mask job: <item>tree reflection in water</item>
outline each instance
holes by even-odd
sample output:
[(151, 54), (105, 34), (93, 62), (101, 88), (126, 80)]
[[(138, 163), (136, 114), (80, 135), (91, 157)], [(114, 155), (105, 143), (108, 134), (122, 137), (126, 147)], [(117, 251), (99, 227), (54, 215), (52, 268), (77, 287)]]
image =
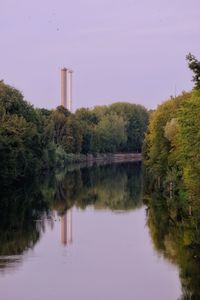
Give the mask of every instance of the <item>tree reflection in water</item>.
[(178, 200), (176, 195), (172, 200), (162, 195), (157, 192), (147, 201), (148, 205), (147, 214), (149, 230), (156, 250), (164, 255), (168, 259), (179, 266), (179, 270), (182, 287), (182, 297), (178, 300), (195, 299), (200, 299), (200, 221), (197, 213), (190, 215), (184, 204), (180, 205), (180, 193)]
[[(15, 186), (2, 188), (0, 194), (0, 271), (2, 271), (6, 268), (12, 268), (18, 265), (22, 259), (22, 254), (28, 250), (33, 248), (40, 238), (41, 234), (45, 229), (44, 223), (44, 219), (50, 216), (47, 205), (43, 199), (41, 192), (36, 183), (32, 184), (27, 183), (20, 187)], [(37, 220), (41, 220), (38, 224)]]
[[(84, 209), (89, 205), (93, 205), (95, 209), (110, 209), (116, 211), (130, 210), (142, 206), (142, 176), (140, 163), (126, 163), (124, 164), (117, 164), (100, 166), (86, 167), (75, 166), (66, 172), (50, 175), (31, 183), (29, 182), (19, 187), (6, 187), (1, 190), (0, 197), (0, 272), (3, 272), (15, 269), (22, 262), (23, 255), (26, 251), (34, 248), (48, 224), (53, 228), (54, 220), (54, 211), (56, 211), (61, 219), (61, 224), (65, 224), (67, 214), (69, 215), (70, 209), (74, 206)], [(70, 228), (66, 237), (67, 232), (61, 232), (61, 239), (64, 244), (72, 242), (72, 231), (69, 235)]]
[[(61, 233), (61, 239), (63, 244), (67, 245), (72, 242), (72, 227), (66, 225), (68, 220), (72, 219), (72, 207), (75, 206), (82, 209), (92, 205), (96, 209), (107, 209), (115, 211), (124, 211), (136, 209), (142, 206), (143, 200), (143, 180), (140, 163), (127, 163), (125, 164), (119, 164), (89, 167), (91, 168), (76, 166), (65, 172), (50, 176), (31, 183), (27, 183), (19, 187), (5, 188), (0, 190), (0, 272), (3, 273), (16, 268), (22, 262), (23, 256), (28, 250), (33, 249), (45, 231), (46, 226), (54, 227), (54, 212), (57, 212), (63, 225)], [(156, 250), (172, 262), (178, 265), (180, 270), (180, 277), (183, 289), (181, 300), (192, 299), (200, 299), (200, 229), (199, 210), (190, 203), (192, 210), (188, 210), (188, 202), (184, 200), (181, 193), (174, 193), (173, 197), (168, 197), (167, 193), (161, 195), (159, 192), (155, 192), (147, 201), (147, 222), (152, 239)], [(198, 199), (193, 198), (195, 204)]]

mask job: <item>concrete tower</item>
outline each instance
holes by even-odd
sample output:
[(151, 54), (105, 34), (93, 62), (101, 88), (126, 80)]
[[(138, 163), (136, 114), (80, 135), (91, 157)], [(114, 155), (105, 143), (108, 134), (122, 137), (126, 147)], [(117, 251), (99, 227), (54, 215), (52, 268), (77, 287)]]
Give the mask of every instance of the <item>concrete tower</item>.
[(64, 245), (68, 245), (72, 244), (72, 209), (70, 209), (66, 211), (64, 215), (61, 216), (61, 243)]
[(61, 71), (61, 105), (68, 109), (68, 110), (72, 112), (72, 72), (73, 74), (72, 70), (66, 68), (62, 68)]

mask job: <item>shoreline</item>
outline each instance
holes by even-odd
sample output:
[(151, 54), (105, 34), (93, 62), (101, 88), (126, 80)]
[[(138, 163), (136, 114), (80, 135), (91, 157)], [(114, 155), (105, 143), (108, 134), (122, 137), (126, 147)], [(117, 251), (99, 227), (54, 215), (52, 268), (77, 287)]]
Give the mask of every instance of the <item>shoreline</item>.
[(94, 156), (95, 155), (91, 154), (86, 155), (84, 160), (82, 161), (89, 162), (117, 162), (134, 161), (141, 161), (142, 159), (142, 154), (140, 153), (113, 153), (115, 154), (110, 153), (108, 154), (98, 154)]

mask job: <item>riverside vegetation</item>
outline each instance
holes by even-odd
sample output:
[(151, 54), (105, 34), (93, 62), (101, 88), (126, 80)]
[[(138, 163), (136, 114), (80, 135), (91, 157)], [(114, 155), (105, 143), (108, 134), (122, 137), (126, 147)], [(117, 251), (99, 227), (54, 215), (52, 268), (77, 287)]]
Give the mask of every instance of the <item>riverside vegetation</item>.
[(143, 153), (147, 171), (150, 176), (149, 186), (153, 190), (157, 189), (164, 190), (168, 193), (170, 197), (178, 193), (180, 202), (185, 214), (195, 214), (198, 219), (200, 206), (199, 203), (200, 187), (199, 183), (200, 171), (200, 63), (191, 54), (187, 56), (189, 62), (189, 66), (194, 72), (194, 78), (195, 86), (192, 92), (184, 92), (178, 97), (173, 97), (159, 106), (151, 115), (149, 124), (143, 148)]
[(23, 95), (16, 89), (7, 85), (0, 80), (0, 183), (8, 185), (35, 176), (60, 167), (65, 167), (72, 161), (81, 160), (81, 156), (100, 153), (135, 152), (141, 152), (142, 148), (146, 171), (149, 176), (148, 184), (149, 190), (162, 189), (172, 195), (178, 194), (180, 199), (176, 203), (177, 208), (181, 205), (184, 215), (195, 214), (198, 220), (199, 212), (199, 201), (200, 187), (199, 183), (200, 169), (200, 62), (191, 53), (187, 57), (189, 67), (193, 72), (194, 89), (190, 92), (183, 92), (179, 97), (173, 97), (159, 106), (155, 111), (149, 112), (143, 106), (129, 103), (115, 103), (109, 106), (98, 106), (91, 109), (80, 108), (73, 114), (60, 105), (53, 110), (35, 108), (23, 99)]
[(193, 56), (190, 53), (187, 57), (190, 69), (194, 72), (193, 80), (195, 84), (194, 89), (188, 93), (184, 92), (179, 96), (175, 98), (173, 97), (159, 106), (151, 115), (143, 149), (144, 160), (146, 169), (146, 203), (148, 207), (148, 223), (155, 248), (174, 263), (178, 264), (180, 269), (180, 277), (182, 285), (182, 300), (191, 299), (200, 299), (200, 251), (199, 253), (200, 245), (200, 62)]
[[(163, 103), (153, 112), (148, 112), (143, 106), (126, 103), (116, 103), (109, 106), (97, 107), (93, 109), (79, 109), (73, 114), (60, 106), (54, 110), (36, 109), (24, 100), (20, 92), (0, 81), (0, 180), (1, 184), (0, 199), (0, 213), (1, 217), (0, 236), (2, 246), (1, 255), (22, 253), (27, 249), (34, 246), (40, 237), (42, 228), (36, 227), (35, 219), (42, 218), (44, 214), (51, 214), (51, 210), (57, 210), (61, 216), (74, 204), (82, 209), (89, 205), (94, 205), (98, 208), (105, 207), (116, 210), (139, 208), (142, 203), (143, 195), (142, 191), (143, 185), (145, 194), (144, 198), (147, 208), (147, 222), (155, 249), (171, 261), (179, 266), (182, 286), (181, 300), (200, 299), (200, 186), (199, 182), (200, 174), (200, 62), (191, 53), (187, 57), (189, 67), (193, 72), (194, 89), (190, 92), (184, 92), (177, 97), (172, 97)], [(116, 166), (90, 169), (77, 167), (66, 174), (56, 173), (55, 169), (62, 167), (70, 167), (69, 163), (91, 153), (141, 152), (142, 149), (143, 155), (145, 179), (141, 178), (140, 165), (134, 169), (130, 166)], [(2, 262), (0, 268), (5, 268), (7, 264), (6, 258)], [(12, 183), (12, 191), (6, 187)], [(30, 184), (28, 178), (34, 178)], [(48, 170), (53, 170), (50, 177)], [(111, 178), (106, 182), (104, 178)], [(41, 181), (39, 175), (43, 175)]]
[(39, 174), (45, 171), (59, 167), (65, 167), (68, 163), (76, 160), (80, 161), (82, 156), (89, 154), (127, 152), (141, 152), (143, 142), (148, 120), (148, 112), (143, 106), (129, 103), (116, 103), (109, 106), (99, 106), (92, 109), (87, 109), (83, 108), (79, 109), (73, 114), (63, 107), (59, 105), (55, 110), (37, 109), (24, 100), (23, 95), (16, 89), (7, 85), (2, 80), (0, 83), (0, 181), (9, 184), (13, 182)]
[(97, 106), (92, 109), (80, 108), (73, 114), (63, 107), (59, 106), (53, 110), (35, 108), (24, 100), (22, 93), (0, 80), (0, 181), (7, 184), (37, 175), (58, 167), (66, 167), (70, 161), (80, 160), (82, 155), (102, 153), (133, 152), (141, 152), (142, 148), (146, 169), (151, 179), (149, 183), (153, 190), (156, 182), (159, 187), (166, 187), (174, 193), (178, 190), (183, 203), (187, 206), (187, 199), (189, 199), (189, 212), (198, 210), (198, 197), (200, 189), (198, 180), (200, 173), (200, 62), (191, 53), (187, 57), (189, 67), (193, 72), (194, 89), (190, 92), (183, 92), (179, 97), (173, 97), (159, 106), (155, 111), (151, 112), (140, 105), (125, 103), (115, 103), (109, 106)]

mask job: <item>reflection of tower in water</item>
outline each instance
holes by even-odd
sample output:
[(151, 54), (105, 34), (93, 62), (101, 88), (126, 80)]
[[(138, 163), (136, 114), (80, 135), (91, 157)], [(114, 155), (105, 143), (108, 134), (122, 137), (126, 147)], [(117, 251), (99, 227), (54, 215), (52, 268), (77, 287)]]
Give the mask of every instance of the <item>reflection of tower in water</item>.
[(70, 209), (66, 211), (64, 215), (61, 216), (61, 243), (64, 245), (70, 245), (72, 242), (72, 209)]

